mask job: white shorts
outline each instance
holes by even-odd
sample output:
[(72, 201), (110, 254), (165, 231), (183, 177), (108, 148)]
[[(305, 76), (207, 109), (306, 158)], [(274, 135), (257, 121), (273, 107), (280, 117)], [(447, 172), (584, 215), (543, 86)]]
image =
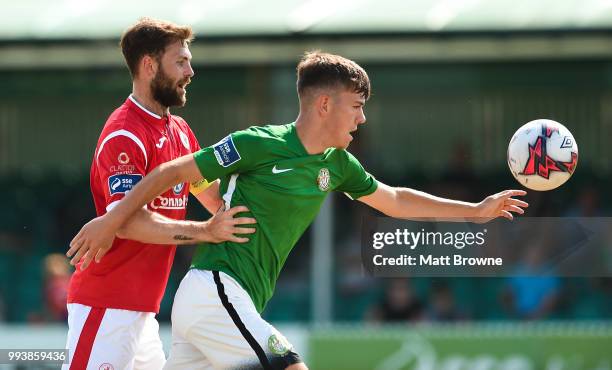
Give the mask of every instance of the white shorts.
[(232, 369), (284, 369), (290, 365), (301, 362), (300, 358), (293, 350), (292, 346), (282, 334), (260, 316), (247, 292), (231, 277), (221, 272), (191, 269), (183, 279), (176, 294), (172, 311), (172, 348), (164, 370), (211, 369), (221, 370)]
[(89, 306), (74, 303), (68, 305), (68, 322), (69, 328), (66, 347), (69, 351), (70, 363), (63, 366), (61, 370), (158, 370), (163, 368), (165, 361), (165, 356), (161, 340), (159, 336), (159, 327), (154, 313), (133, 311), (117, 309), (93, 308)]

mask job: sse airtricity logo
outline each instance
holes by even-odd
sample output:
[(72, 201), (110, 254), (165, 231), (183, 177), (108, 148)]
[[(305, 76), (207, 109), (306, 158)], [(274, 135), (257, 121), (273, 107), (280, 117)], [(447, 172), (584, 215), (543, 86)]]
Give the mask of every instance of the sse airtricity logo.
[(232, 136), (229, 135), (223, 139), (213, 146), (213, 152), (219, 164), (224, 167), (227, 167), (239, 161), (241, 157), (239, 153), (234, 144)]
[(121, 180), (118, 178), (116, 178), (111, 182), (110, 187), (111, 192), (112, 192), (116, 191), (121, 184)]
[(121, 193), (125, 193), (131, 190), (143, 177), (142, 175), (138, 174), (119, 174), (108, 177), (108, 181), (109, 195)]

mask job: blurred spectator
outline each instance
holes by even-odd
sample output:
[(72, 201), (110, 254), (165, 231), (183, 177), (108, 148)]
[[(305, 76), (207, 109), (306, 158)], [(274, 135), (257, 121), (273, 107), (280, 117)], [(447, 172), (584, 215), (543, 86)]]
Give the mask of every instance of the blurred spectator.
[(450, 286), (444, 281), (436, 281), (432, 286), (429, 301), (429, 305), (427, 313), (427, 318), (434, 321), (452, 321), (463, 320), (467, 317), (461, 313), (458, 309)]
[(560, 278), (547, 271), (546, 265), (543, 260), (543, 248), (534, 245), (529, 248), (527, 248), (523, 264), (518, 267), (513, 276), (509, 278), (502, 298), (505, 306), (511, 316), (527, 320), (532, 320), (549, 318), (558, 306), (561, 288)]
[(481, 195), (478, 190), (482, 190), (475, 187), (476, 179), (472, 163), (472, 157), (469, 144), (462, 140), (456, 140), (453, 144), (446, 167), (441, 175), (440, 181), (434, 184), (431, 188), (433, 194), (444, 197), (448, 197), (465, 201), (478, 201)]
[(456, 140), (453, 144), (448, 160), (448, 164), (443, 176), (443, 180), (450, 182), (460, 183), (466, 185), (470, 185), (475, 180), (475, 176), (472, 161), (472, 157), (470, 148), (470, 144), (462, 140)]
[(595, 217), (602, 216), (603, 212), (601, 208), (601, 204), (598, 189), (591, 185), (587, 185), (581, 189), (576, 201), (571, 208), (567, 211), (566, 216), (573, 217)]
[[(336, 250), (335, 262), (336, 260), (337, 281), (339, 293), (343, 296), (350, 297), (350, 301), (354, 299), (358, 296), (364, 294), (371, 290), (376, 289), (376, 283), (375, 279), (366, 273), (363, 266), (359, 236), (357, 233), (352, 233), (340, 243)], [(353, 226), (358, 229), (360, 225)]]
[(418, 321), (423, 319), (425, 314), (424, 305), (417, 297), (412, 285), (408, 279), (391, 279), (385, 288), (383, 300), (373, 307), (372, 307), (368, 315), (370, 320), (376, 322), (390, 322), (413, 321)]
[[(337, 293), (335, 299), (335, 308), (334, 319), (341, 321), (359, 321), (363, 319), (372, 303), (377, 300), (381, 285), (381, 280), (373, 277), (368, 274), (363, 266), (359, 236), (357, 233), (351, 233), (335, 248), (336, 254), (334, 259), (336, 262), (336, 275)], [(360, 224), (353, 224), (354, 230), (359, 230)]]
[(44, 268), (45, 274), (44, 279), (44, 295), (45, 309), (49, 320), (56, 321), (66, 321), (67, 317), (67, 293), (71, 272), (71, 268), (66, 257), (58, 253), (54, 253), (46, 256), (44, 260)]

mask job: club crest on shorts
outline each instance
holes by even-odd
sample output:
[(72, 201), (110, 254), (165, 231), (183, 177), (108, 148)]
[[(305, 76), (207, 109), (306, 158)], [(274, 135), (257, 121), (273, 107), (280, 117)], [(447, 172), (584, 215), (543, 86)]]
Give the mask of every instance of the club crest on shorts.
[(272, 334), (268, 339), (268, 344), (269, 350), (273, 353), (277, 355), (284, 355), (292, 349), (292, 346), (286, 338), (282, 334), (278, 333), (276, 334)]
[(112, 364), (106, 363), (102, 363), (104, 364), (100, 365), (99, 370), (114, 370), (114, 366), (113, 368)]
[(317, 183), (320, 190), (325, 192), (329, 190), (330, 184), (330, 174), (328, 169), (326, 168), (322, 168), (319, 172), (317, 179)]

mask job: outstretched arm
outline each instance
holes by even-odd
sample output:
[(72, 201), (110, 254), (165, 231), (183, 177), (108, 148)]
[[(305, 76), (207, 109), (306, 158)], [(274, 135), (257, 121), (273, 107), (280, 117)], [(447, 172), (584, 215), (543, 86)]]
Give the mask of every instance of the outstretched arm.
[(490, 196), (478, 203), (463, 202), (434, 196), (427, 193), (407, 188), (392, 187), (379, 182), (377, 190), (371, 194), (358, 199), (364, 203), (391, 217), (407, 219), (418, 219), (431, 218), (442, 221), (461, 221), (470, 220), (487, 221), (499, 217), (513, 219), (513, 213), (524, 214), (524, 208), (529, 206), (526, 202), (513, 198), (515, 196), (521, 196), (527, 193), (522, 190), (507, 190)]

